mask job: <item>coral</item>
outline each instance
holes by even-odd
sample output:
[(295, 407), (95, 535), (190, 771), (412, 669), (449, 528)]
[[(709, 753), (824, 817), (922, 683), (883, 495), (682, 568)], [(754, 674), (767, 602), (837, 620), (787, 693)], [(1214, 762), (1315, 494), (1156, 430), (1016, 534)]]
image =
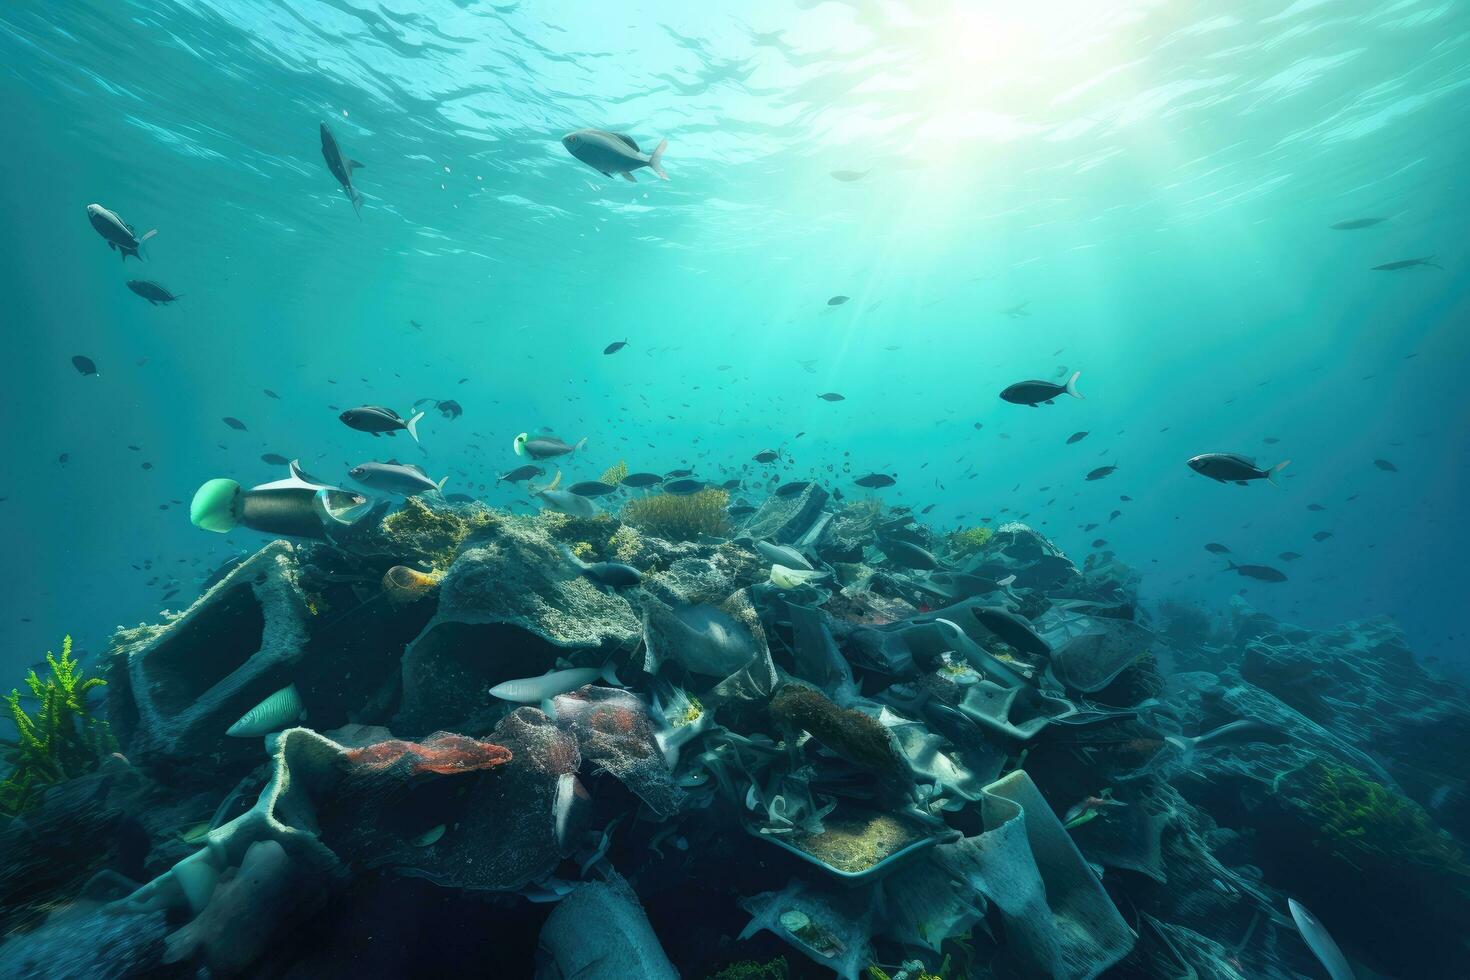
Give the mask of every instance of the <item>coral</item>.
[(843, 709), (817, 690), (798, 684), (787, 684), (777, 691), (770, 703), (770, 712), (777, 724), (789, 731), (805, 730), (829, 749), (854, 764), (873, 772), (888, 789), (896, 794), (909, 785), (907, 768), (888, 731), (879, 721), (855, 709)]
[(957, 560), (969, 557), (984, 549), (989, 543), (994, 533), (989, 527), (972, 527), (951, 532), (948, 536), (947, 540), (952, 560)]
[(24, 681), (39, 704), (34, 716), (22, 709), (19, 689), (13, 689), (6, 699), (19, 742), (5, 745), (12, 771), (0, 785), (0, 813), (18, 815), (38, 803), (40, 788), (67, 780), (96, 769), (103, 757), (117, 748), (107, 723), (92, 717), (86, 706), (87, 692), (108, 682), (96, 677), (84, 679), (81, 665), (72, 656), (72, 638), (66, 635), (60, 659), (48, 652), (46, 659), (51, 675), (43, 682), (32, 669)]
[(1470, 869), (1463, 851), (1449, 835), (1435, 825), (1424, 808), (1350, 767), (1317, 758), (1284, 779), (1297, 799), (1306, 807), (1317, 827), (1319, 844), (1340, 859), (1361, 870), (1391, 868), (1400, 869), (1415, 865), (1464, 877), (1470, 884)]
[(593, 556), (594, 550), (590, 542), (580, 541), (572, 545), (569, 549), (573, 555), (581, 559), (585, 560)]
[(621, 460), (617, 463), (603, 472), (598, 479), (603, 483), (615, 486), (619, 484), (628, 474), (628, 468), (625, 460)]
[(670, 540), (692, 540), (701, 535), (725, 535), (730, 533), (727, 514), (728, 493), (722, 489), (709, 488), (690, 495), (659, 493), (631, 500), (624, 506), (621, 514), (622, 520), (648, 533)]
[(642, 536), (636, 529), (629, 525), (625, 524), (619, 526), (612, 536), (609, 543), (612, 553), (612, 557), (619, 562), (630, 563), (638, 556), (644, 544)]
[(484, 507), (471, 509), (464, 515), (448, 507), (433, 508), (415, 496), (406, 499), (402, 508), (384, 518), (381, 527), (389, 543), (419, 554), (433, 569), (443, 571), (451, 564), (460, 546), (472, 532), (497, 522), (499, 517)]
[(344, 756), (349, 763), (373, 770), (387, 770), (407, 761), (410, 775), (425, 773), (452, 774), (492, 768), (510, 762), (512, 751), (502, 746), (447, 732), (436, 732), (422, 743), (392, 739), (345, 751)]
[(824, 829), (818, 835), (799, 832), (790, 838), (791, 845), (809, 854), (830, 866), (844, 872), (856, 874), (866, 871), (924, 836), (915, 826), (886, 813), (846, 808), (840, 808), (824, 819)]
[(784, 956), (779, 956), (764, 963), (759, 963), (753, 960), (746, 960), (730, 964), (710, 976), (707, 980), (786, 980), (790, 975), (790, 967)]

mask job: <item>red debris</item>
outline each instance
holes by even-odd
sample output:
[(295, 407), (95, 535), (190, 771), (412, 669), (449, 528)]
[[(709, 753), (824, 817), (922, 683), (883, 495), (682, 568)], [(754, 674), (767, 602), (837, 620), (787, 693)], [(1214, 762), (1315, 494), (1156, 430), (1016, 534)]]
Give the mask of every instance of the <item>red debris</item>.
[(377, 771), (386, 770), (406, 761), (410, 767), (410, 774), (416, 775), (425, 772), (453, 774), (493, 768), (511, 761), (512, 753), (507, 747), (448, 732), (436, 732), (422, 743), (394, 739), (346, 750), (345, 756), (349, 763)]

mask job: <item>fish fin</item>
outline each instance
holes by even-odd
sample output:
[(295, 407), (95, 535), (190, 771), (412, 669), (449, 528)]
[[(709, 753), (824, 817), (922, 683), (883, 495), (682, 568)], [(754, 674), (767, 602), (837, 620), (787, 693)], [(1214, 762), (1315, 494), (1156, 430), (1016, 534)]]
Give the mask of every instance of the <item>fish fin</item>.
[(662, 168), (662, 157), (668, 146), (668, 142), (665, 138), (658, 145), (650, 156), (648, 161), (648, 165), (657, 175), (661, 180), (668, 180), (668, 176)]
[(1267, 472), (1267, 480), (1274, 486), (1282, 486), (1276, 478), (1281, 471), (1290, 464), (1291, 460), (1287, 459), (1282, 461), (1269, 469)]
[(354, 159), (349, 159), (348, 163), (351, 169), (361, 169), (365, 168), (365, 164)]
[(346, 189), (350, 200), (359, 219), (361, 219), (362, 195), (353, 187), (350, 184)]
[(405, 428), (417, 443), (419, 439), (416, 430), (416, 425), (424, 416), (426, 412), (420, 411), (405, 422)]
[(439, 491), (442, 492), (444, 486), (447, 482), (448, 476), (448, 475), (437, 482), (436, 486)]
[(1075, 371), (1066, 384), (1065, 389), (1068, 394), (1079, 399), (1085, 398), (1079, 391), (1075, 385), (1080, 377), (1080, 371)]
[(621, 174), (623, 178), (629, 182), (637, 183), (636, 177), (632, 173), (628, 171), (623, 171)]
[(540, 706), (541, 710), (548, 718), (555, 719), (556, 713), (554, 699), (550, 698), (546, 698), (541, 701)]
[(145, 233), (139, 240), (139, 244), (146, 242), (158, 234), (158, 229), (155, 228)]
[(620, 687), (624, 686), (616, 672), (616, 665), (611, 659), (602, 667), (601, 678), (611, 686)]

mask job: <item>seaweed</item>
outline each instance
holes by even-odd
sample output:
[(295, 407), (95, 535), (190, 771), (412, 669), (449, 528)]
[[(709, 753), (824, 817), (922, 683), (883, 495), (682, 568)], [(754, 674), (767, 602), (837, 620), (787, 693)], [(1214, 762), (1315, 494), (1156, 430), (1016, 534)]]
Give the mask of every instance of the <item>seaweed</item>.
[(777, 691), (770, 703), (771, 717), (783, 728), (790, 732), (805, 730), (833, 752), (850, 762), (873, 773), (896, 802), (905, 795), (910, 784), (906, 765), (893, 743), (892, 736), (880, 722), (858, 710), (841, 708), (818, 690), (799, 684), (787, 684)]
[(969, 557), (983, 550), (989, 543), (994, 533), (992, 529), (983, 526), (962, 529), (952, 532), (946, 537), (952, 559), (957, 560)]
[(18, 742), (4, 744), (12, 771), (0, 784), (0, 813), (16, 816), (38, 805), (42, 789), (95, 770), (106, 755), (117, 748), (107, 722), (92, 717), (85, 704), (88, 692), (107, 683), (102, 677), (83, 678), (83, 668), (72, 655), (72, 638), (66, 635), (60, 659), (48, 652), (46, 659), (50, 674), (43, 682), (33, 668), (24, 679), (32, 697), (40, 703), (33, 716), (22, 707), (20, 690), (14, 689), (5, 699), (17, 731)]
[(694, 494), (682, 495), (659, 493), (631, 500), (622, 509), (621, 516), (623, 521), (643, 531), (672, 541), (693, 540), (702, 535), (725, 535), (730, 532), (727, 513), (728, 493), (721, 489), (707, 488)]
[(790, 975), (790, 967), (784, 956), (779, 956), (764, 963), (759, 963), (753, 960), (747, 960), (731, 963), (709, 977), (708, 980), (786, 980)]
[(620, 460), (618, 463), (604, 471), (598, 478), (600, 482), (614, 486), (619, 485), (622, 480), (628, 475), (628, 468), (625, 460)]
[(411, 551), (422, 557), (433, 571), (444, 571), (452, 564), (460, 547), (471, 533), (494, 524), (500, 519), (487, 508), (475, 508), (464, 516), (449, 508), (432, 508), (415, 496), (406, 499), (401, 509), (384, 518), (381, 526), (383, 534), (391, 544)]

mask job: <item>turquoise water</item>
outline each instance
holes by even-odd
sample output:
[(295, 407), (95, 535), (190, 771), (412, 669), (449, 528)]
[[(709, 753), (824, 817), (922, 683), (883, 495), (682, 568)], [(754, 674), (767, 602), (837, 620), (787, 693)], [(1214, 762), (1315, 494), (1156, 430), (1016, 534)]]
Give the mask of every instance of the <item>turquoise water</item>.
[[(183, 607), (218, 563), (267, 539), (246, 531), (211, 536), (189, 525), (186, 502), (204, 479), (227, 475), (249, 486), (285, 475), (259, 457), (276, 452), (344, 484), (348, 466), (397, 454), (461, 493), (526, 511), (531, 504), (493, 476), (514, 466), (513, 436), (542, 425), (590, 444), (565, 477), (588, 480), (622, 458), (635, 470), (691, 466), (712, 480), (741, 475), (755, 451), (784, 445), (793, 458), (781, 479), (815, 475), (858, 495), (846, 479), (875, 469), (899, 475), (885, 500), (926, 507), (941, 528), (1025, 515), (1080, 561), (1096, 540), (1141, 572), (1146, 597), (1182, 596), (1219, 609), (1239, 589), (1259, 608), (1310, 625), (1387, 612), (1403, 622), (1418, 653), (1464, 662), (1467, 292), (1465, 163), (1470, 140), (1470, 8), (1451, 2), (1180, 2), (617, 4), (12, 1), (0, 8), (0, 95), (8, 147), (1, 155), (5, 426), (0, 521), (13, 565), (2, 600), (9, 671), (34, 660), (68, 630), (96, 653), (113, 627)], [(669, 180), (610, 181), (569, 156), (559, 137), (584, 125), (628, 132), (646, 148), (666, 137)], [(405, 412), (419, 398), (456, 399), (464, 417), (422, 422), (423, 447), (367, 438), (337, 421), (339, 409), (374, 402)], [(1211, 450), (1291, 460), (1284, 489), (1216, 485), (1190, 472), (1184, 460)], [(120, 263), (84, 218), (93, 201), (158, 234), (144, 263)], [(1079, 370), (1085, 400), (1027, 409), (996, 397), (1007, 383)], [(316, 133), (325, 120), (362, 169), (360, 219), (323, 164)], [(1206, 541), (1290, 575), (1275, 586), (1224, 573)], [(153, 308), (124, 287), (134, 276), (157, 280), (183, 299)], [(1375, 265), (1424, 255), (1442, 267), (1370, 272)], [(1328, 226), (1365, 216), (1390, 219), (1359, 231)], [(73, 370), (75, 354), (95, 359), (98, 377)]]

